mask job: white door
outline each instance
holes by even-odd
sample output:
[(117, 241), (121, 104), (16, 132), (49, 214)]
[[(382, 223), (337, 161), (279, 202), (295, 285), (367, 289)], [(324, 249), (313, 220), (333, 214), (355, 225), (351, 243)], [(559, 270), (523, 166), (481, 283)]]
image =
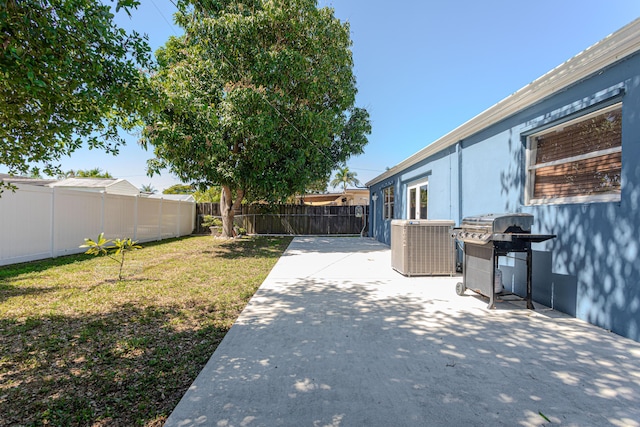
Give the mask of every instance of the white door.
[(428, 182), (423, 182), (408, 187), (408, 193), (407, 200), (408, 212), (407, 219), (427, 219), (428, 215)]

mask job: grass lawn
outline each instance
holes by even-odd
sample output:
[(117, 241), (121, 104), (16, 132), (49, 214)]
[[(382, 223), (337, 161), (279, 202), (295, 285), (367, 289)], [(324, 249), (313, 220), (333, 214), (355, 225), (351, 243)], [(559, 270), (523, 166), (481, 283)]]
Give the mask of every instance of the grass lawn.
[(104, 257), (72, 256), (37, 262), (0, 267), (0, 426), (32, 426), (44, 425), (67, 426), (161, 426), (292, 239), (287, 237), (251, 237), (225, 242), (206, 236), (194, 236), (143, 245), (143, 249), (128, 254), (124, 270), (126, 280), (116, 281), (118, 264)]

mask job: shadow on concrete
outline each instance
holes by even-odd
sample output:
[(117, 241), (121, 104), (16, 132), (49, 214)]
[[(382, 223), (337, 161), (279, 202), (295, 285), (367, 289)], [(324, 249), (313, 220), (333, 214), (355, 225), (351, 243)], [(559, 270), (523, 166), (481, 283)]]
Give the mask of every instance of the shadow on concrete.
[(534, 426), (550, 424), (640, 426), (640, 345), (575, 319), (544, 309), (538, 312), (517, 308), (488, 311), (484, 302), (470, 296), (458, 298), (453, 291), (456, 278), (357, 281), (351, 280), (309, 278), (271, 281), (262, 286), (169, 419), (166, 425), (301, 425), (322, 426), (509, 425)]

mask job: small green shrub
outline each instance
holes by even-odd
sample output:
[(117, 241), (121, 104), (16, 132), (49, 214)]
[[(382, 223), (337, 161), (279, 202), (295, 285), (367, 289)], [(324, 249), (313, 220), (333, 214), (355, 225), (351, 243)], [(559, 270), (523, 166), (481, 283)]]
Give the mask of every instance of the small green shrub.
[(224, 224), (220, 218), (212, 216), (213, 215), (204, 215), (203, 217), (202, 226), (205, 227), (220, 227)]
[[(82, 248), (86, 247), (90, 248), (84, 253), (97, 256), (104, 255), (118, 263), (119, 263), (119, 267), (118, 280), (123, 280), (122, 273), (125, 260), (125, 254), (131, 251), (143, 248), (137, 244), (137, 241), (133, 241), (129, 238), (125, 239), (117, 239), (113, 240), (104, 238), (104, 233), (99, 234), (97, 241), (88, 238), (84, 238), (85, 244), (80, 246)], [(110, 243), (114, 244), (111, 246), (106, 246)]]

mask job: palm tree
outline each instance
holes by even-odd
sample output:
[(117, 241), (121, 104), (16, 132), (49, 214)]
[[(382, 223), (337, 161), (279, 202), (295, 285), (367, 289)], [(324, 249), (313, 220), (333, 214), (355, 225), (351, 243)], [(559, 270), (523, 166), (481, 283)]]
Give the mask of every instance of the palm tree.
[(96, 167), (96, 168), (84, 170), (78, 170), (75, 172), (75, 176), (77, 177), (94, 178), (113, 178), (113, 177), (109, 172), (105, 171), (103, 172), (100, 168)]
[(63, 172), (59, 174), (58, 174), (57, 178), (61, 180), (68, 178), (72, 178), (76, 176), (76, 172), (72, 169), (68, 170), (70, 171)]
[(337, 170), (334, 178), (329, 184), (334, 188), (342, 184), (343, 189), (343, 193), (346, 192), (347, 186), (350, 184), (356, 186), (360, 184), (359, 180), (356, 178), (357, 172), (351, 172), (347, 166), (342, 167)]
[(143, 193), (154, 194), (158, 191), (152, 186), (151, 182), (150, 184), (141, 186), (140, 191)]

